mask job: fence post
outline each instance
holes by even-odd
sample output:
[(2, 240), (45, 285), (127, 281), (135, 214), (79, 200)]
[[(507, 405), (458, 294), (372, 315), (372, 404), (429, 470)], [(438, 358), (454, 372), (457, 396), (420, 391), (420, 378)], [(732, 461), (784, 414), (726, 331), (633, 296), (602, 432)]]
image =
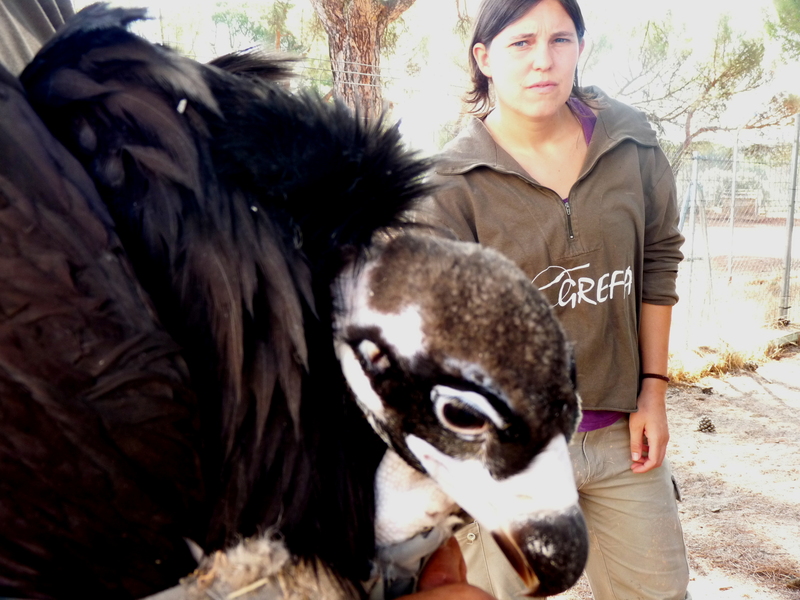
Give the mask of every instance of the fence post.
[(681, 220), (680, 227), (681, 231), (686, 235), (683, 228), (684, 220), (688, 213), (689, 222), (688, 227), (688, 234), (690, 242), (689, 247), (689, 256), (684, 258), (688, 263), (688, 281), (686, 302), (687, 310), (686, 322), (687, 328), (687, 343), (690, 338), (690, 333), (693, 329), (692, 316), (693, 318), (692, 289), (694, 287), (693, 270), (695, 258), (695, 233), (696, 235), (695, 223), (697, 207), (697, 199), (699, 184), (699, 166), (700, 156), (698, 151), (693, 151), (692, 156), (692, 174), (689, 192), (687, 195)]
[(739, 144), (739, 130), (737, 129), (734, 148), (733, 158), (731, 192), (730, 219), (730, 245), (728, 261), (728, 284), (732, 282), (735, 224), (735, 214), (737, 183), (737, 175)]
[(699, 160), (700, 156), (698, 151), (693, 151), (692, 156), (692, 177), (691, 192), (689, 204), (689, 230), (691, 238), (690, 251), (690, 259), (692, 262), (695, 258), (694, 248), (695, 246), (695, 239), (696, 215), (698, 207), (697, 201), (699, 185)]
[(679, 231), (683, 232), (686, 224), (686, 218), (692, 208), (696, 206), (696, 201), (698, 180), (699, 151), (692, 151), (692, 171), (691, 180), (681, 205), (678, 227)]
[(800, 114), (795, 114), (795, 134), (794, 138), (791, 164), (792, 174), (792, 182), (790, 192), (790, 201), (787, 221), (786, 248), (785, 263), (783, 279), (783, 289), (782, 304), (780, 308), (780, 316), (779, 320), (780, 324), (787, 326), (790, 322), (789, 318), (791, 277), (792, 253), (792, 241), (798, 177), (798, 146), (800, 143)]

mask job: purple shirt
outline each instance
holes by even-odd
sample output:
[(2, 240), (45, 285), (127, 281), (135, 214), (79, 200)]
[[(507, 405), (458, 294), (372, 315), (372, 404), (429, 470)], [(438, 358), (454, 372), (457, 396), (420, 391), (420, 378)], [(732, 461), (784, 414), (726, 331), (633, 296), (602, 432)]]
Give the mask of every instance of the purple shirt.
[(587, 410), (582, 412), (582, 417), (577, 430), (579, 432), (586, 432), (593, 431), (607, 427), (615, 423), (621, 418), (623, 413), (614, 411), (594, 410)]
[(593, 132), (596, 124), (597, 118), (593, 111), (584, 103), (576, 97), (570, 97), (567, 104), (582, 126), (587, 146), (588, 146), (592, 138)]
[[(623, 414), (616, 411), (592, 410), (587, 410), (583, 412), (582, 419), (578, 428), (578, 432), (585, 432), (597, 430), (614, 424)], [(582, 126), (587, 147), (591, 141), (597, 118), (591, 109), (579, 99), (574, 97), (570, 97), (567, 104), (579, 121)], [(568, 197), (562, 200), (568, 203)]]

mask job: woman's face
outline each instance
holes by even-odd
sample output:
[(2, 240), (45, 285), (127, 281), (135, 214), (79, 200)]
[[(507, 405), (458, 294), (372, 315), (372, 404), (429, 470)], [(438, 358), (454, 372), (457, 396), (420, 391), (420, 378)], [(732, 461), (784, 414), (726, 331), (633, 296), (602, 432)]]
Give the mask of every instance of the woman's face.
[(473, 48), (473, 55), (482, 73), (492, 80), (497, 106), (502, 114), (510, 112), (529, 118), (540, 120), (552, 117), (564, 106), (570, 95), (577, 63), (583, 48), (583, 42), (579, 40), (574, 23), (558, 0), (541, 0), (522, 17), (505, 28), (487, 46), (479, 42)]

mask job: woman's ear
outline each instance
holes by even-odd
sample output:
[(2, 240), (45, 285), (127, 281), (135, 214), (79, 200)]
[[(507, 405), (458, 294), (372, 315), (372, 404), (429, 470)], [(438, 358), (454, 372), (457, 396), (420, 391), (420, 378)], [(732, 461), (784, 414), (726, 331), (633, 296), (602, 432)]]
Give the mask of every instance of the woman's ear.
[(488, 48), (482, 43), (477, 43), (473, 46), (472, 53), (478, 67), (485, 77), (491, 78), (491, 69), (489, 63)]

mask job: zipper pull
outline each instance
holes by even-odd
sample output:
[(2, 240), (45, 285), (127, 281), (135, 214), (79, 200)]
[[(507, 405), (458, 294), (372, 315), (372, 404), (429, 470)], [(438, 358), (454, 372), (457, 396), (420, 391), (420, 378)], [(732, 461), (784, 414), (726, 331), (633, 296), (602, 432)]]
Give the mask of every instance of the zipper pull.
[(568, 232), (568, 236), (570, 240), (574, 239), (574, 233), (572, 224), (571, 213), (571, 208), (569, 200), (563, 200), (567, 218)]

